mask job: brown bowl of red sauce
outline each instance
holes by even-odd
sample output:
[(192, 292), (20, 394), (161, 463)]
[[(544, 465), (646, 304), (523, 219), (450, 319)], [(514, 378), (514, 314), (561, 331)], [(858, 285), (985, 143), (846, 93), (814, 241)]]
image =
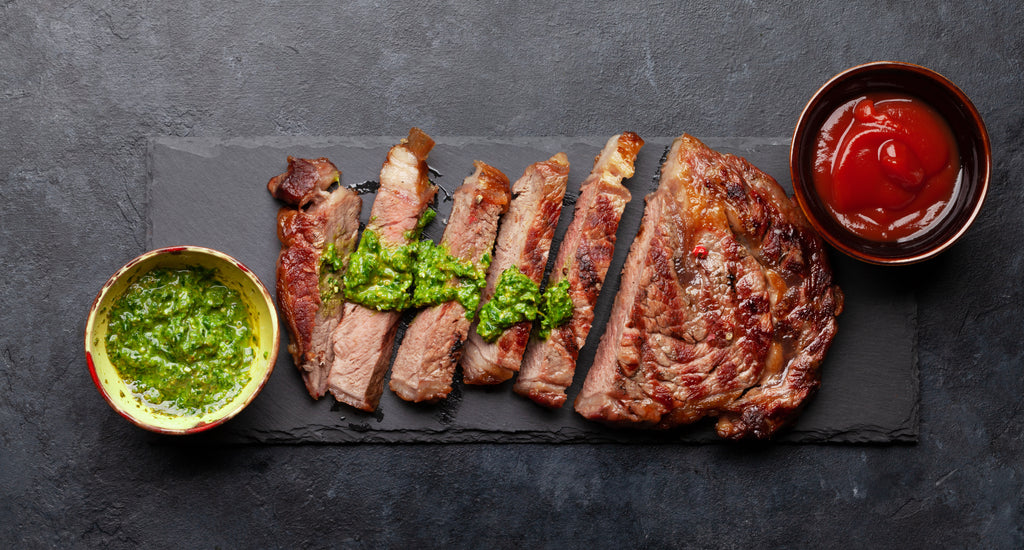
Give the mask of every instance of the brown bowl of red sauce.
[(816, 92), (803, 111), (796, 126), (790, 152), (790, 165), (796, 198), (809, 221), (828, 243), (850, 256), (874, 264), (910, 264), (930, 258), (951, 246), (970, 226), (982, 206), (990, 178), (991, 148), (984, 122), (969, 98), (949, 80), (928, 68), (901, 62), (876, 62), (850, 68), (832, 78)]

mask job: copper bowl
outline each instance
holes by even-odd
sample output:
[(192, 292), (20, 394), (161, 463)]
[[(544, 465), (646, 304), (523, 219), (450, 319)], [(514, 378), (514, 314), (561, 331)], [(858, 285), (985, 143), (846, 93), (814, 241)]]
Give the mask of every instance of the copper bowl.
[[(811, 224), (830, 244), (849, 256), (874, 264), (894, 265), (915, 263), (933, 257), (949, 247), (966, 232), (980, 210), (986, 194), (990, 177), (991, 153), (989, 138), (982, 118), (968, 97), (948, 79), (930, 69), (907, 63), (883, 61), (860, 65), (841, 72), (826, 83), (815, 93), (802, 112), (795, 129), (790, 152), (790, 169), (797, 201)], [(863, 94), (878, 91), (900, 93), (916, 97), (931, 106), (947, 121), (956, 139), (961, 159), (960, 182), (947, 213), (920, 235), (893, 242), (879, 242), (854, 234), (836, 221), (816, 192), (812, 177), (815, 141), (819, 130), (828, 118), (839, 106)]]

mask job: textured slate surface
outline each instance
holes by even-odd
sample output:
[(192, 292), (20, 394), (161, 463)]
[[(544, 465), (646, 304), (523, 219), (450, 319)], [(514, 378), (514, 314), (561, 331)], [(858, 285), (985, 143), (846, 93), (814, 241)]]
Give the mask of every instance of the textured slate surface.
[[(343, 172), (341, 185), (363, 187), (362, 182), (377, 180), (384, 157), (398, 137), (297, 139), (261, 138), (231, 140), (172, 138), (157, 139), (151, 149), (151, 186), (147, 214), (150, 224), (149, 248), (195, 243), (224, 251), (241, 260), (273, 288), (275, 263), (280, 247), (275, 235), (277, 203), (265, 190), (266, 179), (284, 170), (287, 154), (331, 158)], [(337, 403), (329, 397), (316, 402), (309, 398), (288, 353), (281, 353), (270, 382), (259, 398), (236, 420), (202, 438), (203, 442), (612, 442), (718, 441), (709, 423), (663, 433), (609, 429), (583, 419), (568, 406), (548, 412), (513, 393), (509, 383), (486, 389), (455, 385), (454, 395), (436, 406), (407, 404), (386, 389), (377, 412), (365, 413)], [(918, 427), (918, 382), (915, 356), (916, 304), (906, 286), (894, 288), (887, 280), (892, 270), (861, 265), (837, 254), (837, 279), (848, 295), (838, 337), (823, 367), (823, 388), (783, 441), (837, 441), (860, 442), (915, 441)], [(553, 245), (552, 258), (571, 218), (575, 197), (606, 138), (523, 138), (503, 140), (436, 136), (438, 143), (428, 159), (437, 173), (439, 222), (429, 225), (424, 236), (438, 241), (452, 203), (447, 199), (472, 168), (473, 159), (484, 160), (516, 179), (529, 164), (565, 150), (572, 164), (565, 208)], [(608, 282), (596, 308), (595, 330), (581, 353), (580, 369), (568, 396), (570, 405), (581, 386), (614, 297), (621, 267), (642, 215), (643, 197), (655, 188), (657, 170), (670, 138), (649, 138), (637, 159), (636, 174), (627, 183), (634, 197), (625, 210)], [(707, 140), (712, 147), (744, 156), (788, 186), (788, 139), (731, 138)], [(374, 194), (364, 194), (363, 222), (367, 221)]]
[[(752, 3), (743, 1), (510, 3), (260, 2), (182, 2), (0, 0), (0, 373), (0, 546), (133, 548), (234, 547), (572, 547), (1019, 548), (1024, 546), (1024, 294), (1021, 252), (1024, 157), (1024, 11), (1014, 2), (856, 2)], [(401, 136), (412, 124), (446, 136), (605, 136), (628, 127), (645, 136), (789, 136), (806, 99), (833, 74), (853, 65), (883, 58), (919, 63), (947, 75), (971, 97), (988, 124), (994, 159), (990, 195), (975, 224), (958, 244), (928, 263), (892, 271), (916, 296), (921, 402), (917, 445), (625, 445), (475, 444), (194, 446), (186, 440), (154, 438), (115, 415), (92, 385), (81, 352), (87, 306), (109, 274), (146, 248), (147, 151), (154, 136)]]

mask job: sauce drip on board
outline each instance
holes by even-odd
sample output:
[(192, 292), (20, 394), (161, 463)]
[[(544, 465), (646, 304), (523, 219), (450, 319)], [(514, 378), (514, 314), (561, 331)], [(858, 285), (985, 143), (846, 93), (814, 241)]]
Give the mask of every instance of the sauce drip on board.
[(831, 114), (817, 135), (813, 170), (815, 187), (833, 217), (845, 228), (867, 239), (883, 242), (893, 242), (912, 238), (920, 234), (942, 218), (951, 205), (960, 181), (961, 164), (956, 142), (948, 125), (936, 111), (916, 97), (891, 93), (873, 93), (850, 99)]

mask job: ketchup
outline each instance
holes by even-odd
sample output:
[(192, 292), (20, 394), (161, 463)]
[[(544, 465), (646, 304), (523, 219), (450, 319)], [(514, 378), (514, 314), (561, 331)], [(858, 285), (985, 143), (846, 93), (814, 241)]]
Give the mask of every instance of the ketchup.
[(850, 100), (831, 114), (817, 135), (814, 164), (814, 181), (816, 189), (835, 219), (849, 230), (867, 239), (889, 242), (911, 238), (941, 219), (951, 204), (960, 180), (960, 157), (954, 137), (947, 123), (935, 110), (917, 98), (891, 93), (872, 93)]

